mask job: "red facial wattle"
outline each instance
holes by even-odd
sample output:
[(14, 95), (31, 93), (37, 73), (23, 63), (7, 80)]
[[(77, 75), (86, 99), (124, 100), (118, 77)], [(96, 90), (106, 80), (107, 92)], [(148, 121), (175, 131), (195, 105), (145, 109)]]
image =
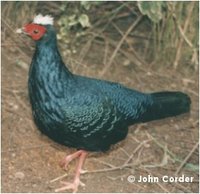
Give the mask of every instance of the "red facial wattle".
[(32, 37), (33, 40), (37, 40), (41, 39), (46, 32), (46, 28), (44, 26), (32, 23), (31, 23), (29, 24), (28, 24), (23, 27), (24, 32), (28, 35)]

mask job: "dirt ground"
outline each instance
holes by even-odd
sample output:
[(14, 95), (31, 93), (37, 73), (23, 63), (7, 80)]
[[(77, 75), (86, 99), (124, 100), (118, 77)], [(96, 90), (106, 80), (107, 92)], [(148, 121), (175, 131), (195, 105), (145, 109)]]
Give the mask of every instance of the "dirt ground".
[[(64, 61), (69, 64), (70, 69), (74, 72), (92, 77), (115, 81), (119, 82), (129, 87), (142, 91), (177, 90), (185, 92), (191, 97), (192, 105), (190, 114), (180, 116), (152, 122), (131, 126), (127, 138), (107, 153), (91, 153), (85, 163), (84, 168), (88, 172), (80, 176), (83, 183), (85, 183), (85, 187), (79, 187), (79, 192), (110, 192), (108, 193), (117, 192), (177, 192), (181, 193), (186, 192), (193, 192), (198, 193), (199, 179), (198, 175), (199, 151), (195, 146), (199, 140), (198, 125), (198, 72), (193, 71), (189, 72), (182, 68), (175, 70), (170, 67), (155, 66), (142, 69), (132, 64), (127, 65), (126, 61), (118, 56), (115, 61), (105, 74), (101, 75), (99, 73), (106, 66), (102, 64), (102, 57), (104, 54), (104, 47), (96, 42), (83, 57), (78, 54), (74, 54), (69, 57), (64, 56)], [(73, 179), (73, 174), (76, 162), (72, 162), (66, 171), (59, 167), (59, 163), (62, 158), (76, 150), (58, 145), (50, 140), (39, 132), (33, 122), (28, 97), (27, 85), (28, 69), (34, 48), (33, 43), (28, 39), (24, 37), (20, 37), (14, 34), (6, 37), (3, 35), (1, 67), (2, 73), (2, 132), (1, 145), (2, 192), (11, 193), (17, 192), (21, 193), (44, 192), (52, 192), (61, 186), (60, 179), (56, 181), (51, 181), (56, 178), (66, 175), (62, 180), (69, 180)], [(194, 178), (193, 182), (189, 183), (166, 183), (162, 181), (162, 176), (179, 177), (183, 175)], [(138, 183), (139, 176), (147, 177), (148, 175), (154, 177), (158, 177), (160, 181), (149, 183)], [(85, 51), (85, 43), (79, 46), (78, 53)], [(134, 175), (137, 181), (130, 183), (127, 179)]]

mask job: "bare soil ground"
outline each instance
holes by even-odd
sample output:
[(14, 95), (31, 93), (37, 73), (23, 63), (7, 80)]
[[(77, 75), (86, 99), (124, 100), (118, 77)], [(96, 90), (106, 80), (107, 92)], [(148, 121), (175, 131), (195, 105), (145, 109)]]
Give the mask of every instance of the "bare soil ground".
[[(105, 68), (106, 61), (108, 61), (110, 54), (105, 58), (105, 49), (101, 44), (95, 43), (82, 58), (79, 54), (85, 52), (85, 44), (80, 45), (77, 53), (68, 57), (64, 56), (64, 61), (69, 64), (70, 69), (79, 74), (119, 82), (129, 87), (142, 91), (177, 90), (185, 92), (190, 95), (192, 101), (192, 105), (190, 114), (180, 116), (133, 126), (130, 128), (128, 137), (107, 153), (92, 153), (86, 161), (84, 167), (88, 172), (81, 176), (82, 180), (85, 184), (85, 187), (80, 187), (78, 192), (177, 192), (181, 193), (186, 192), (198, 192), (199, 181), (198, 176), (199, 152), (197, 145), (199, 140), (198, 125), (198, 73), (193, 71), (187, 72), (184, 67), (175, 70), (170, 67), (155, 66), (141, 68), (132, 64), (127, 65), (124, 58), (117, 56), (110, 68), (102, 75), (98, 74)], [(59, 180), (52, 182), (52, 180), (65, 174), (68, 175), (61, 180), (72, 180), (75, 166), (75, 162), (71, 163), (66, 171), (60, 168), (59, 163), (62, 158), (76, 150), (65, 147), (56, 144), (41, 134), (33, 122), (28, 97), (27, 87), (28, 69), (31, 60), (33, 49), (25, 44), (27, 38), (11, 35), (7, 37), (3, 37), (2, 52), (2, 135), (2, 146), (2, 192), (28, 192), (52, 192), (61, 185)], [(194, 178), (193, 183), (165, 183), (161, 180), (164, 175), (175, 177), (183, 175)], [(149, 183), (138, 183), (139, 176), (147, 177), (149, 175), (159, 178), (159, 182)], [(131, 183), (126, 179), (131, 175), (135, 176), (136, 181)]]

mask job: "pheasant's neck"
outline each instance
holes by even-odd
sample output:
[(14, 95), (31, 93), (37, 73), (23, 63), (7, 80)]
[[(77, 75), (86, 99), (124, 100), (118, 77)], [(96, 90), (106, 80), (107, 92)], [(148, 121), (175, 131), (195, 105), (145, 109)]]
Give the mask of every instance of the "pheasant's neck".
[(72, 75), (69, 71), (65, 66), (60, 55), (57, 47), (56, 44), (38, 44), (36, 47), (35, 53), (33, 58), (32, 61), (29, 73), (29, 94), (33, 93), (37, 99), (34, 100), (39, 100), (45, 101), (46, 99), (63, 97), (64, 91), (66, 87), (68, 80), (70, 80), (72, 76)]
[(69, 76), (71, 74), (67, 68), (64, 64), (61, 57), (57, 47), (57, 44), (53, 42), (53, 43), (50, 44), (46, 43), (36, 45), (36, 50), (33, 59), (32, 65), (38, 73), (44, 76), (47, 74), (48, 75), (54, 75), (54, 78), (59, 80), (60, 74), (62, 73), (67, 74), (68, 72)]

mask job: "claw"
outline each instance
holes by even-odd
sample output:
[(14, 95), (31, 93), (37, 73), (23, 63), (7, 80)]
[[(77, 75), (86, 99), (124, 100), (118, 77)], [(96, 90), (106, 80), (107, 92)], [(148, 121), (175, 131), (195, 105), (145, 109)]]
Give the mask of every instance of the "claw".
[(55, 192), (59, 192), (67, 190), (72, 190), (73, 193), (76, 193), (78, 190), (79, 184), (81, 186), (85, 186), (85, 184), (83, 182), (82, 183), (78, 177), (76, 181), (75, 179), (74, 182), (70, 183), (72, 182), (69, 182), (61, 181), (61, 184), (66, 185), (62, 187), (55, 190)]
[(55, 190), (55, 192), (59, 192), (67, 190), (72, 190), (73, 193), (76, 193), (78, 190), (79, 182), (74, 181), (73, 183), (61, 181), (63, 182), (60, 182), (66, 186), (64, 186)]

